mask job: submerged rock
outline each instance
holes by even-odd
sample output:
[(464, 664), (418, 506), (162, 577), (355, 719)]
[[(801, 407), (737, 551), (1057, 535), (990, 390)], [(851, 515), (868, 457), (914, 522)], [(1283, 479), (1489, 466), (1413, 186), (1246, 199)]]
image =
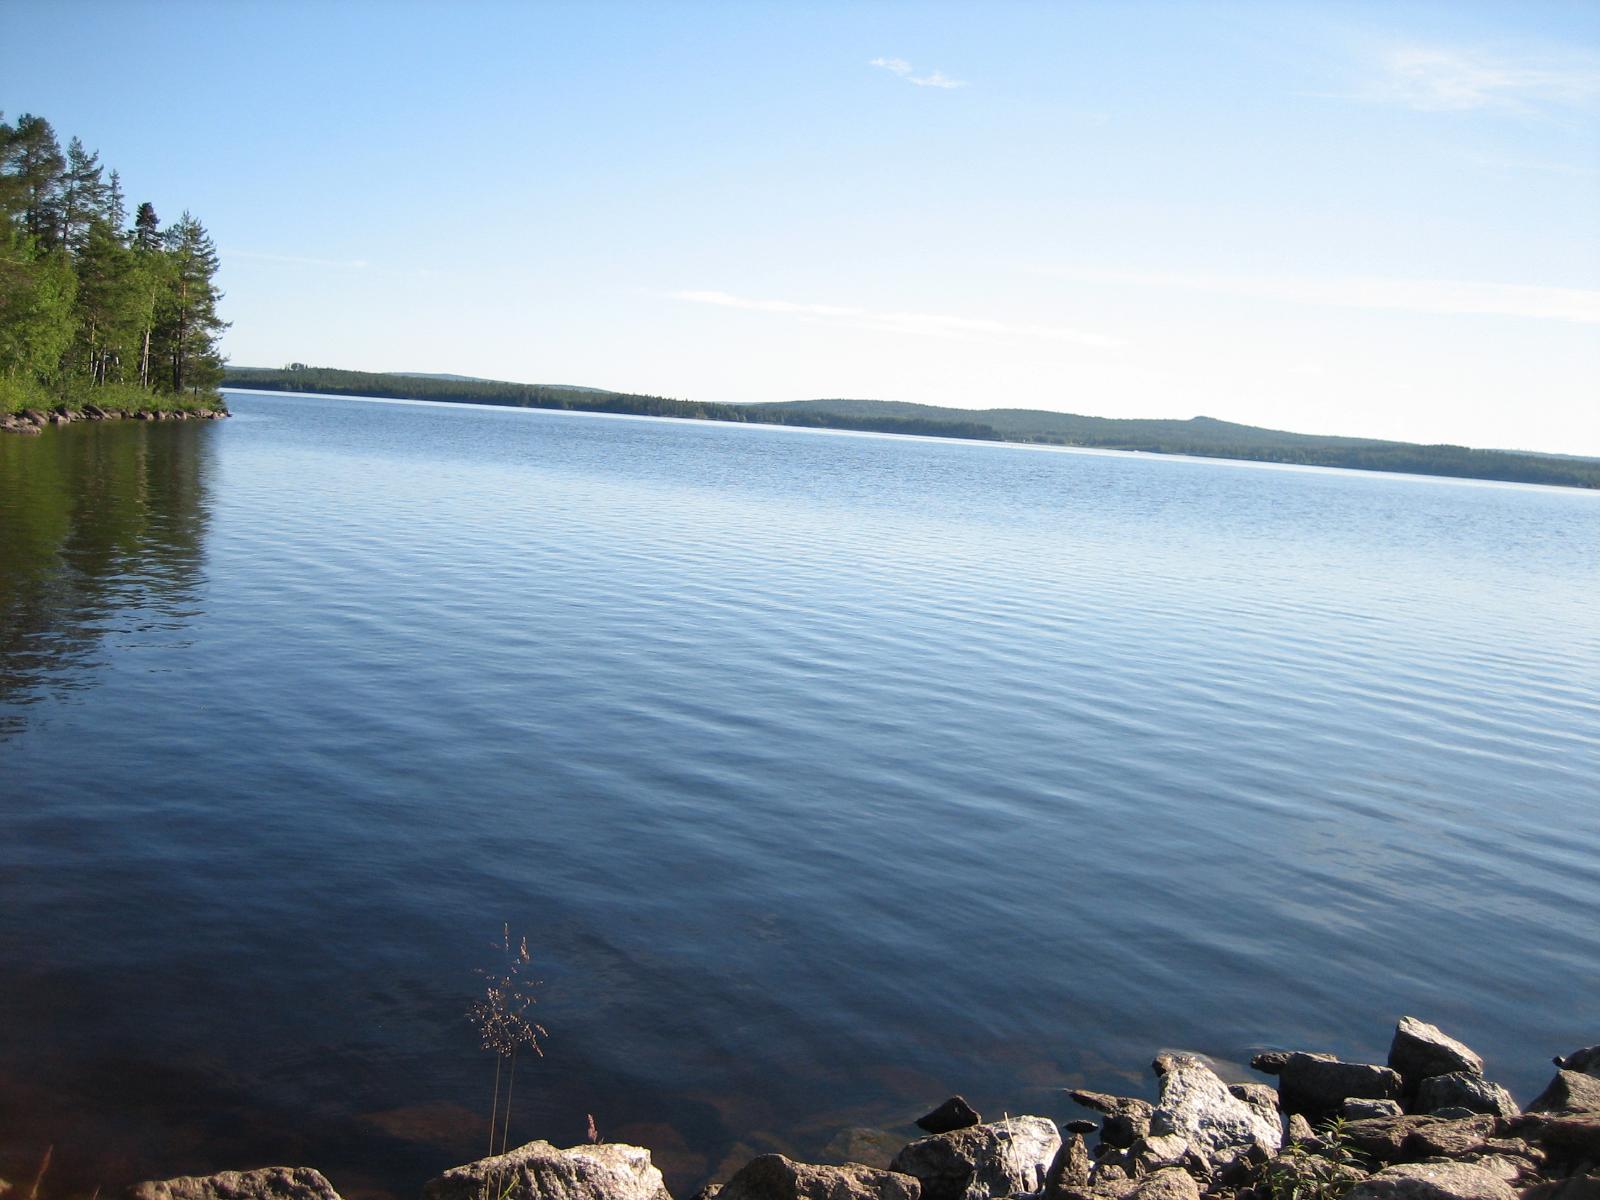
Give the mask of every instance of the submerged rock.
[(891, 1163), (891, 1170), (913, 1176), (920, 1181), (924, 1200), (989, 1200), (1042, 1190), (1062, 1141), (1054, 1123), (1042, 1117), (1022, 1116), (922, 1138), (906, 1145)]
[(127, 1189), (128, 1200), (339, 1200), (338, 1194), (322, 1173), (310, 1168), (270, 1167), (241, 1172), (231, 1171), (205, 1176), (187, 1176), (139, 1183)]
[(961, 1095), (951, 1097), (915, 1122), (918, 1127), (932, 1134), (939, 1134), (980, 1124), (982, 1118)]
[(797, 1163), (780, 1154), (767, 1154), (754, 1159), (725, 1183), (718, 1194), (720, 1200), (919, 1200), (921, 1187), (917, 1179), (907, 1175), (854, 1163), (832, 1166)]
[(1424, 1078), (1417, 1086), (1414, 1106), (1418, 1111), (1429, 1112), (1453, 1108), (1508, 1117), (1517, 1115), (1520, 1110), (1506, 1088), (1467, 1071)]
[(617, 1143), (588, 1144), (563, 1150), (545, 1141), (535, 1141), (502, 1154), (448, 1170), (423, 1186), (424, 1200), (481, 1200), (486, 1193), (498, 1200), (671, 1200), (659, 1169), (652, 1165), (648, 1149)]

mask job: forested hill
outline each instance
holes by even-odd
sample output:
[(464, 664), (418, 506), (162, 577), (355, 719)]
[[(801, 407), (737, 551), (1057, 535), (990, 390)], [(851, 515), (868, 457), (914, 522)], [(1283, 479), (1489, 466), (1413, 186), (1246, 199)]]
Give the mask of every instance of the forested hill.
[(1185, 420), (1113, 419), (1026, 409), (960, 409), (876, 400), (814, 400), (757, 404), (702, 402), (584, 388), (443, 377), (347, 371), (296, 364), (284, 369), (228, 368), (223, 386), (260, 389), (575, 410), (1101, 448), (1582, 487), (1600, 489), (1600, 459), (1557, 456), (1283, 432), (1200, 417)]

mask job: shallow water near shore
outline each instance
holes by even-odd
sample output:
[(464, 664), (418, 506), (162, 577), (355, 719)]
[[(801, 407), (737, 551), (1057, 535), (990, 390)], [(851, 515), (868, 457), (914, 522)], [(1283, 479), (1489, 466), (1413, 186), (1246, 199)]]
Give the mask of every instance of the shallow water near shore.
[(69, 426), (0, 445), (0, 1175), (15, 1179), (51, 1143), (64, 1185), (287, 1162), (319, 1166), (346, 1195), (411, 1195), (427, 1176), (482, 1151), (494, 1070), (463, 1017), (503, 922), (529, 938), (541, 978), (547, 1057), (520, 1064), (512, 1136), (576, 1143), (591, 1112), (604, 1137), (650, 1145), (677, 1192), (768, 1148), (818, 1158), (846, 1126), (897, 1128), (957, 1090), (983, 1111), (1077, 1116), (1062, 1087), (1150, 1091), (1145, 1065), (1158, 1048), (1189, 1048), (1235, 1066), (1266, 1044), (1382, 1059), (1395, 1017), (1411, 1011), (1470, 1043), (1523, 1102), (1549, 1079), (1548, 1056), (1594, 1040), (1600, 959), (1600, 495), (1559, 489), (956, 442), (557, 413), (237, 394), (225, 424)]

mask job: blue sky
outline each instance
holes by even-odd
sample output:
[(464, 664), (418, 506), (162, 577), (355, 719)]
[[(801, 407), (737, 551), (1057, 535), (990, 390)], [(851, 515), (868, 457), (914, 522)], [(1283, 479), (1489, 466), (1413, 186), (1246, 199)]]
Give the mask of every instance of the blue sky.
[[(724, 400), (863, 396), (953, 405), (1042, 407), (1113, 416), (1212, 416), (1299, 430), (1600, 454), (1600, 3), (860, 4), (27, 3), (11, 0), (0, 45), (0, 109), (46, 115), (64, 138), (76, 132), (166, 219), (194, 210), (222, 249), (233, 361), (455, 372)], [(86, 75), (83, 50), (105, 48)]]

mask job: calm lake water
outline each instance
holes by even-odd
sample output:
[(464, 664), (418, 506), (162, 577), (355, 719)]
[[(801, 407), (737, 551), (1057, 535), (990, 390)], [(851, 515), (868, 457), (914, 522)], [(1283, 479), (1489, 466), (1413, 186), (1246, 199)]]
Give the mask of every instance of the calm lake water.
[(591, 1112), (605, 1137), (650, 1145), (680, 1194), (762, 1150), (838, 1156), (841, 1129), (903, 1127), (954, 1090), (985, 1112), (1077, 1116), (1062, 1087), (1152, 1091), (1146, 1062), (1165, 1046), (1210, 1053), (1239, 1076), (1251, 1051), (1272, 1044), (1381, 1060), (1396, 1016), (1414, 1012), (1467, 1040), (1524, 1102), (1549, 1078), (1549, 1056), (1596, 1040), (1600, 962), (1600, 495), (1555, 489), (941, 441), (480, 408), (237, 395), (227, 424), (78, 426), (0, 441), (0, 1175), (27, 1178), (50, 1143), (58, 1187), (277, 1162), (319, 1165), (345, 1194), (414, 1196), (422, 1180), (484, 1145), (493, 1069), (463, 1015), (504, 923), (528, 936), (539, 970), (548, 1056), (519, 1070), (512, 1138), (578, 1142)]

